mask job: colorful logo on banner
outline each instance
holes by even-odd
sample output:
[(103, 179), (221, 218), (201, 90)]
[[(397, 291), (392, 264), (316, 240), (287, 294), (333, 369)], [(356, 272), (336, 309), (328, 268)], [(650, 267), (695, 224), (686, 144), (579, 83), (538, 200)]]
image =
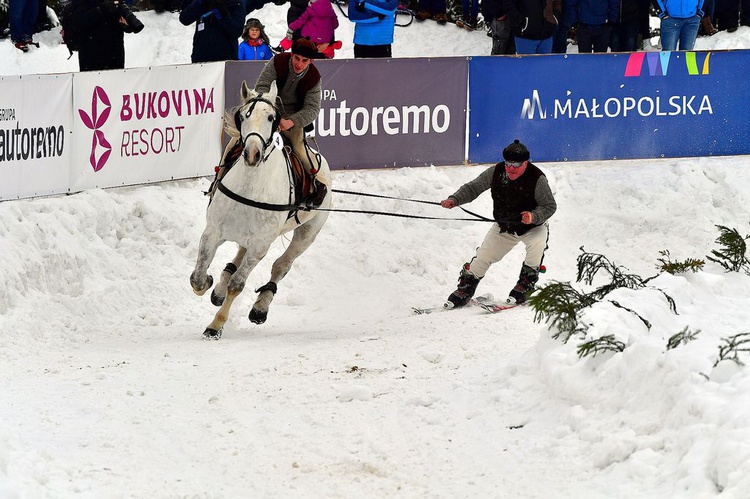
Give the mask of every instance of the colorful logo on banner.
[[(645, 59), (648, 70), (648, 76), (667, 76), (672, 52), (635, 52), (630, 54), (627, 63), (624, 75), (626, 77), (641, 77), (643, 71)], [(699, 71), (696, 52), (684, 52), (684, 58), (688, 75), (709, 75), (709, 63), (711, 52), (707, 53), (703, 63), (702, 69)]]
[(101, 129), (111, 113), (111, 106), (110, 99), (102, 87), (95, 86), (92, 96), (90, 114), (82, 109), (77, 109), (82, 121), (86, 127), (93, 131), (91, 151), (89, 161), (95, 172), (101, 170), (111, 155), (112, 148)]

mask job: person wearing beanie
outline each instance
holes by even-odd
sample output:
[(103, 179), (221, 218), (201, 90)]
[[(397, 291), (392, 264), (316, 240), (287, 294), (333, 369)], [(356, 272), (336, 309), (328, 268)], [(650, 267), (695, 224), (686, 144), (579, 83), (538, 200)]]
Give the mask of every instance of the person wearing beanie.
[(525, 246), (526, 254), (517, 283), (509, 293), (508, 304), (522, 304), (534, 289), (537, 282), (548, 240), (548, 219), (555, 213), (557, 206), (544, 173), (530, 161), (530, 153), (526, 146), (517, 139), (503, 150), (503, 161), (486, 170), (475, 179), (464, 185), (439, 204), (448, 209), (471, 202), (486, 190), (490, 190), (493, 201), (493, 217), (495, 221), (475, 255), (470, 262), (465, 263), (460, 273), (458, 287), (447, 299), (456, 308), (465, 306), (474, 294), (479, 283), (491, 265), (499, 261), (521, 241)]
[[(291, 53), (285, 52), (277, 54), (266, 63), (256, 82), (254, 90), (259, 93), (264, 94), (269, 92), (272, 84), (276, 82), (281, 117), (278, 128), (307, 173), (313, 178), (314, 190), (307, 203), (313, 207), (318, 207), (327, 193), (326, 178), (321, 182), (315, 175), (319, 166), (314, 154), (308, 149), (304, 132), (313, 130), (313, 124), (320, 111), (322, 94), (321, 76), (312, 61), (318, 53), (315, 44), (308, 39), (298, 38), (293, 42)], [(241, 144), (238, 138), (232, 138), (226, 146), (216, 179), (221, 179), (227, 170), (241, 154)]]
[(274, 54), (270, 47), (270, 41), (264, 30), (263, 24), (257, 18), (251, 18), (246, 21), (242, 36), (243, 40), (238, 47), (238, 60), (268, 60), (272, 58)]

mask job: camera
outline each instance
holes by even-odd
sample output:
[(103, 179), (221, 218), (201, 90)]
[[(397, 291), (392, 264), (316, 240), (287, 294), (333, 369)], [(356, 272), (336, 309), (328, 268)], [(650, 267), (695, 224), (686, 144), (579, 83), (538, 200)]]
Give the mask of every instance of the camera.
[(135, 15), (126, 4), (120, 1), (115, 0), (114, 3), (117, 9), (118, 14), (123, 18), (124, 18), (128, 26), (134, 33), (138, 33), (144, 29), (144, 25)]

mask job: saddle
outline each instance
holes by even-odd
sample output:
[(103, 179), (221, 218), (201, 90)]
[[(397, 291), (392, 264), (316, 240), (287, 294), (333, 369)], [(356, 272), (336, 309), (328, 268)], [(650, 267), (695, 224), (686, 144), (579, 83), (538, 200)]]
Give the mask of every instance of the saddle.
[[(320, 205), (325, 197), (327, 190), (326, 185), (319, 181), (314, 174), (306, 172), (301, 161), (295, 153), (289, 148), (285, 147), (283, 151), (287, 160), (291, 174), (291, 181), (294, 188), (294, 204), (299, 205), (307, 205), (312, 207), (316, 207)], [(236, 143), (227, 155), (223, 164), (215, 167), (216, 175), (209, 189), (205, 194), (212, 197), (218, 183), (232, 167), (242, 153), (242, 144)]]

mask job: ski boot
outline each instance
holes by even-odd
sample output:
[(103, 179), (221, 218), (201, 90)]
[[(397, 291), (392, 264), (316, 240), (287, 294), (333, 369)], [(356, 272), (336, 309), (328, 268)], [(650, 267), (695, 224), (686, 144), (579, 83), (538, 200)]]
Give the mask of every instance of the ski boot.
[(514, 302), (518, 305), (525, 303), (527, 298), (535, 289), (535, 285), (539, 278), (539, 270), (523, 264), (518, 280), (516, 284), (509, 294), (509, 301)]
[(471, 298), (472, 298), (481, 279), (470, 273), (466, 267), (460, 273), (458, 286), (456, 290), (448, 297), (447, 301), (451, 302), (455, 308), (463, 307), (468, 304)]

